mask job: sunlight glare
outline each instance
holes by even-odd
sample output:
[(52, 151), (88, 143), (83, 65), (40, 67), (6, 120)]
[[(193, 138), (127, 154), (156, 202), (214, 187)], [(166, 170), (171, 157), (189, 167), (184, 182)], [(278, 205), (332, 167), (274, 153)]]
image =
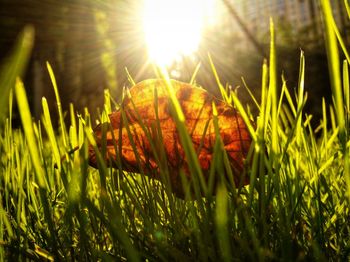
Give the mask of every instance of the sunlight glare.
[(196, 51), (200, 43), (203, 27), (208, 16), (208, 4), (202, 4), (205, 2), (212, 2), (213, 0), (209, 1), (197, 0), (144, 0), (144, 4), (143, 25), (146, 43), (147, 45), (149, 58), (154, 62), (162, 66), (171, 65), (171, 63), (183, 56), (187, 56)]

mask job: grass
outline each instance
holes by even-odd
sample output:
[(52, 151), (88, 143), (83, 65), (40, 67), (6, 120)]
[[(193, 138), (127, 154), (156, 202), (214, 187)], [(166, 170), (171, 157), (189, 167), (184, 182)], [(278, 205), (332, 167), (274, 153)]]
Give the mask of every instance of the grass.
[[(78, 116), (72, 104), (70, 109), (71, 123), (66, 127), (53, 71), (48, 63), (48, 69), (56, 96), (59, 115), (59, 129), (54, 131), (46, 99), (42, 99), (43, 115), (40, 121), (32, 121), (23, 83), (17, 78), (27, 60), (33, 34), (32, 29), (25, 29), (9, 62), (12, 72), (3, 70), (0, 83), (4, 87), (15, 84), (14, 93), (22, 121), (22, 129), (13, 129), (11, 123), (13, 93), (9, 91), (9, 101), (1, 101), (1, 125), (0, 148), (2, 153), (0, 159), (0, 260), (7, 260), (105, 260), (156, 261), (181, 260), (185, 261), (242, 260), (262, 261), (267, 260), (293, 261), (310, 259), (319, 261), (338, 260), (344, 261), (350, 258), (349, 222), (350, 217), (349, 108), (349, 61), (345, 60), (341, 69), (339, 58), (338, 42), (341, 37), (336, 28), (328, 1), (323, 0), (321, 4), (325, 19), (327, 49), (334, 102), (332, 105), (322, 104), (323, 116), (318, 127), (313, 128), (310, 123), (311, 115), (302, 112), (308, 97), (304, 90), (304, 78), (305, 58), (302, 51), (300, 57), (299, 84), (294, 93), (290, 92), (282, 76), (282, 86), (278, 87), (273, 23), (271, 27), (270, 60), (262, 65), (261, 99), (253, 98), (259, 110), (254, 127), (247, 120), (253, 118), (237, 98), (236, 94), (221, 83), (217, 72), (211, 64), (224, 100), (235, 106), (246, 120), (254, 140), (247, 164), (247, 172), (251, 179), (250, 185), (237, 189), (228, 182), (219, 184), (215, 198), (210, 195), (210, 187), (204, 184), (194, 149), (183, 123), (183, 115), (169, 85), (168, 90), (177, 111), (175, 118), (194, 180), (192, 185), (197, 193), (193, 196), (187, 194), (187, 201), (174, 197), (169, 186), (146, 178), (143, 174), (133, 174), (110, 168), (100, 161), (99, 170), (88, 166), (88, 145), (94, 143), (91, 120), (88, 112)], [(219, 137), (215, 146), (213, 175), (222, 175), (216, 170), (225, 170), (230, 174)], [(101, 122), (105, 120), (113, 105), (110, 97), (106, 91), (105, 111), (101, 114)], [(166, 182), (168, 172), (165, 167), (161, 171)], [(345, 46), (340, 42), (341, 50), (347, 56)], [(161, 164), (165, 157), (160, 153), (158, 157)], [(160, 76), (167, 79), (166, 72), (160, 71)], [(208, 195), (204, 199), (200, 195), (201, 191)]]

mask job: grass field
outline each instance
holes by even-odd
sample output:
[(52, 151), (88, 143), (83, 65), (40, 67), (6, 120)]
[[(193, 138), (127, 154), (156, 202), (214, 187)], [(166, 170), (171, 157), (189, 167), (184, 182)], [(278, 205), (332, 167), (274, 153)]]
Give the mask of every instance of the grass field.
[[(224, 100), (236, 107), (245, 118), (254, 120), (254, 126), (247, 120), (253, 141), (247, 162), (247, 171), (250, 178), (250, 185), (237, 189), (230, 182), (218, 184), (216, 196), (203, 197), (194, 195), (192, 199), (181, 200), (175, 197), (167, 186), (138, 174), (134, 174), (107, 167), (101, 162), (98, 170), (88, 165), (88, 145), (93, 142), (91, 119), (88, 112), (77, 114), (72, 104), (68, 113), (72, 122), (66, 126), (53, 71), (48, 63), (48, 70), (55, 90), (59, 119), (59, 128), (54, 131), (47, 100), (42, 99), (43, 114), (40, 121), (32, 121), (24, 86), (19, 77), (28, 59), (33, 39), (33, 30), (28, 26), (22, 33), (12, 55), (2, 69), (0, 76), (0, 87), (5, 93), (0, 98), (1, 137), (0, 141), (0, 260), (68, 260), (87, 261), (94, 260), (117, 261), (121, 260), (176, 261), (230, 261), (234, 260), (269, 261), (333, 260), (346, 261), (350, 259), (350, 146), (349, 129), (350, 125), (349, 56), (334, 22), (328, 0), (320, 0), (324, 15), (326, 43), (334, 104), (322, 103), (323, 116), (316, 128), (311, 127), (310, 118), (303, 110), (307, 97), (304, 88), (304, 75), (305, 57), (301, 51), (300, 58), (299, 84), (294, 93), (288, 91), (286, 82), (282, 77), (282, 86), (278, 86), (275, 50), (273, 23), (271, 21), (271, 43), (269, 60), (262, 65), (261, 98), (251, 98), (259, 110), (259, 116), (251, 116), (245, 105), (241, 105), (234, 92), (228, 91), (221, 82), (213, 64), (213, 72), (217, 78)], [(196, 154), (188, 139), (183, 123), (179, 117), (178, 128), (188, 159), (192, 159)], [(12, 106), (17, 101), (23, 127), (17, 129), (12, 128)], [(115, 107), (106, 91), (105, 107), (99, 121), (106, 121), (106, 115)], [(225, 156), (219, 145), (213, 154), (221, 160)], [(225, 170), (225, 161), (215, 161), (216, 170)], [(198, 183), (191, 183), (195, 190), (206, 190)], [(194, 171), (198, 164), (195, 158), (189, 163)], [(343, 53), (346, 58), (341, 65), (339, 53)], [(178, 108), (177, 116), (183, 114)]]

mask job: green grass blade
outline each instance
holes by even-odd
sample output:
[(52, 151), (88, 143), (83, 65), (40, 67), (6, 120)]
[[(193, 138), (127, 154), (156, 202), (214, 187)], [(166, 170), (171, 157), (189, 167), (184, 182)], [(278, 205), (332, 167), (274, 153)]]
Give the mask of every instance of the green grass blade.
[(45, 128), (48, 135), (48, 137), (52, 147), (53, 154), (55, 161), (56, 164), (59, 170), (61, 169), (61, 157), (58, 148), (56, 137), (53, 128), (50, 115), (49, 109), (46, 98), (43, 97), (42, 99), (43, 115), (43, 123)]
[(231, 261), (232, 256), (231, 252), (230, 243), (230, 239), (228, 227), (229, 223), (228, 224), (229, 219), (228, 208), (228, 204), (229, 204), (227, 191), (225, 187), (221, 186), (218, 190), (217, 194), (216, 203), (216, 219), (215, 219), (217, 231), (218, 236), (217, 237), (222, 261)]
[(49, 74), (54, 90), (56, 101), (58, 112), (60, 126), (62, 134), (63, 143), (65, 148), (68, 149), (68, 140), (66, 128), (64, 121), (63, 113), (62, 108), (61, 102), (58, 90), (56, 79), (52, 68), (48, 61), (47, 63), (46, 63)]
[(32, 161), (36, 176), (36, 178), (39, 188), (40, 197), (44, 210), (44, 214), (50, 233), (50, 242), (57, 258), (61, 257), (57, 252), (57, 243), (58, 245), (56, 234), (54, 228), (54, 223), (52, 220), (51, 213), (48, 200), (46, 195), (48, 191), (48, 183), (46, 180), (45, 172), (42, 166), (38, 145), (37, 137), (35, 135), (32, 119), (25, 90), (22, 82), (18, 79), (17, 79), (15, 87), (16, 98), (25, 135)]
[(256, 134), (255, 129), (252, 124), (246, 111), (235, 93), (236, 92), (231, 91), (230, 96), (233, 102), (244, 121), (247, 126), (249, 132), (253, 140), (253, 141), (257, 141), (257, 137)]
[(262, 84), (261, 89), (262, 87), (261, 96), (261, 104), (260, 108), (261, 108), (259, 116), (257, 123), (258, 140), (259, 139), (261, 140), (264, 139), (264, 135), (266, 115), (266, 99), (267, 95), (268, 75), (268, 67), (267, 62), (265, 59), (262, 68)]
[(230, 97), (228, 96), (226, 91), (221, 82), (215, 67), (212, 59), (210, 54), (208, 54), (208, 56), (211, 68), (213, 73), (218, 86), (222, 96), (223, 100), (230, 104)]
[(28, 147), (31, 157), (36, 174), (37, 181), (40, 187), (40, 188), (47, 189), (47, 184), (45, 181), (45, 173), (42, 167), (42, 164), (40, 158), (39, 150), (37, 144), (37, 139), (35, 136), (34, 132), (32, 119), (29, 107), (25, 90), (22, 82), (18, 78), (15, 86), (15, 90), (17, 102), (18, 105), (24, 131), (28, 145)]
[(192, 75), (191, 79), (189, 83), (192, 85), (195, 83), (196, 77), (201, 66), (201, 63), (199, 62), (196, 67)]
[[(183, 147), (189, 167), (191, 173), (194, 180), (195, 185), (196, 183), (195, 179), (198, 179), (201, 187), (204, 192), (202, 193), (206, 194), (207, 190), (207, 186), (205, 182), (196, 152), (189, 134), (186, 128), (185, 121), (185, 117), (182, 111), (180, 104), (175, 95), (169, 76), (165, 70), (161, 69), (162, 76), (165, 81), (167, 90), (170, 98), (171, 103), (174, 108), (174, 112), (175, 112), (174, 116), (176, 124), (179, 134), (181, 143)], [(201, 198), (200, 197), (200, 192), (196, 192), (197, 199)]]
[[(350, 125), (350, 90), (349, 77), (348, 62), (344, 59), (343, 66), (343, 88), (345, 104), (346, 116), (347, 137), (349, 137), (349, 133), (350, 133), (349, 129)], [(350, 202), (350, 149), (346, 148), (345, 150), (344, 159), (344, 172), (345, 178), (347, 182), (348, 188), (348, 196)]]
[(21, 33), (11, 54), (3, 65), (0, 70), (0, 88), (1, 92), (0, 101), (0, 119), (1, 121), (5, 113), (6, 113), (10, 89), (14, 87), (15, 83), (17, 77), (21, 77), (23, 73), (29, 59), (33, 44), (34, 40), (34, 28), (31, 26), (26, 26)]
[(136, 85), (135, 81), (134, 80), (130, 74), (127, 68), (125, 68), (125, 69), (129, 83), (133, 86)]
[(243, 83), (243, 85), (251, 98), (256, 106), (259, 110), (260, 112), (260, 106), (252, 92), (248, 86), (244, 78), (242, 77), (241, 79)]
[(348, 52), (347, 49), (346, 45), (342, 38), (342, 37), (334, 20), (335, 19), (331, 19), (331, 21), (333, 28), (335, 34), (337, 38), (341, 48), (345, 56), (347, 61), (348, 61), (349, 64), (350, 62), (350, 57)]
[[(76, 120), (76, 116), (74, 106), (72, 103), (70, 103), (69, 108), (71, 124), (69, 131), (69, 137), (70, 147), (74, 150), (80, 147), (81, 144), (79, 143), (78, 136), (78, 128)], [(76, 151), (75, 151), (77, 156), (78, 152)]]
[(272, 146), (271, 147), (273, 154), (277, 154), (279, 150), (278, 149), (278, 128), (277, 107), (278, 107), (277, 103), (278, 99), (277, 94), (277, 75), (276, 60), (276, 56), (275, 37), (274, 24), (271, 17), (270, 22), (270, 48), (269, 81), (269, 94), (268, 99), (271, 100), (271, 142)]
[(337, 124), (339, 125), (339, 137), (344, 148), (345, 146), (346, 134), (345, 125), (343, 95), (341, 85), (341, 79), (340, 68), (339, 53), (337, 43), (337, 39), (336, 34), (334, 30), (334, 20), (331, 5), (329, 0), (320, 0), (321, 8), (325, 23), (323, 24), (325, 25), (326, 47), (328, 59), (328, 63), (329, 73), (331, 80), (332, 91), (334, 98), (334, 105), (336, 113)]
[(344, 6), (345, 4), (347, 14), (349, 19), (350, 19), (350, 8), (349, 1), (348, 0), (344, 0)]
[[(350, 115), (350, 91), (349, 76), (349, 72), (348, 67), (349, 63), (348, 62), (344, 60), (343, 65), (343, 86), (344, 98), (347, 116), (348, 122), (350, 119), (349, 120)], [(349, 122), (348, 123), (349, 125)]]
[(305, 69), (305, 60), (303, 51), (301, 51), (300, 56), (300, 66), (299, 71), (298, 90), (297, 107), (297, 111), (299, 116), (297, 120), (296, 132), (296, 136), (297, 142), (300, 146), (301, 141), (302, 133), (301, 135), (302, 129), (302, 111), (304, 103), (304, 89)]

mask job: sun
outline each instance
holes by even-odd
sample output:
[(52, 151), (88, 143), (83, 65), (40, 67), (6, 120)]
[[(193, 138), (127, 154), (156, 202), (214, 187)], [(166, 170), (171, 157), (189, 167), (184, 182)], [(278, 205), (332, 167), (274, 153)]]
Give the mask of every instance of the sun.
[(143, 29), (149, 57), (152, 61), (161, 66), (169, 66), (176, 60), (184, 56), (192, 55), (197, 49), (200, 43), (205, 22), (208, 17), (208, 7), (212, 1), (194, 0), (144, 0), (143, 19)]

